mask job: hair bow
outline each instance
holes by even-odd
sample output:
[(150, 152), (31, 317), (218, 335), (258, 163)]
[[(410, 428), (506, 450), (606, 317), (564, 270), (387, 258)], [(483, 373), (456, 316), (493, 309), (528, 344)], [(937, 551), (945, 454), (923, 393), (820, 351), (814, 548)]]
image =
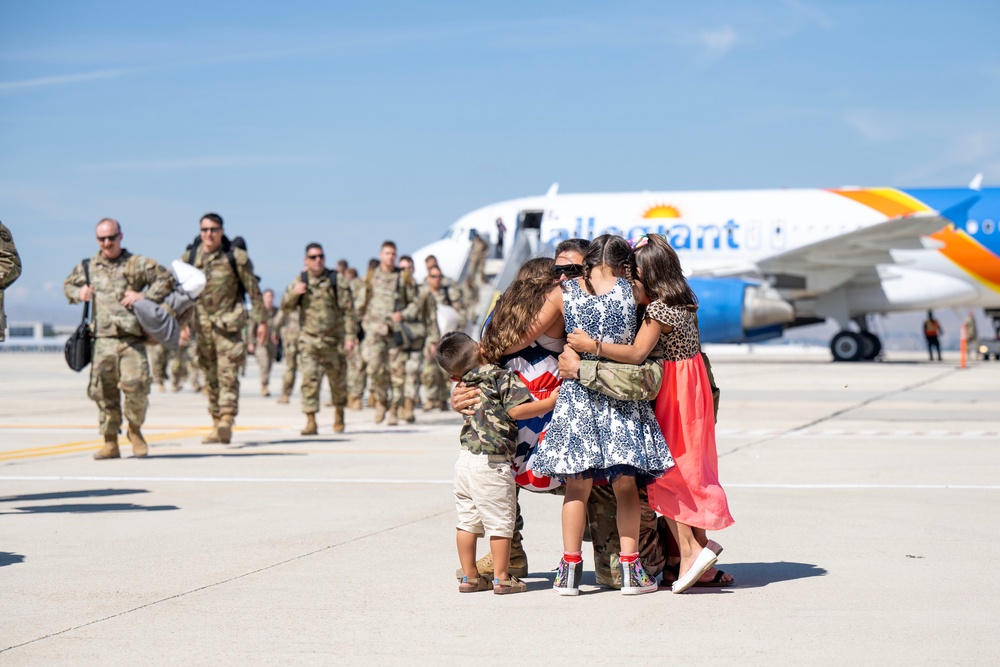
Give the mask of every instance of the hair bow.
[(633, 250), (637, 250), (645, 245), (650, 241), (647, 235), (644, 234), (637, 237), (634, 237), (628, 241), (629, 245)]

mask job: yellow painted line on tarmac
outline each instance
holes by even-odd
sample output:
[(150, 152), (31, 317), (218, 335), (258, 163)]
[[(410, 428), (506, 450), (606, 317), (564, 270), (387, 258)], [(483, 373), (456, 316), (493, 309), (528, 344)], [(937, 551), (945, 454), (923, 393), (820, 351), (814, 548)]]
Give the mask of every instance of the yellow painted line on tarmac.
[[(36, 424), (0, 424), (0, 429), (13, 430), (90, 430), (96, 427), (94, 423), (84, 424), (59, 425), (53, 424)], [(208, 429), (208, 424), (192, 424), (154, 425), (144, 424), (143, 430), (193, 429)], [(234, 426), (235, 431), (280, 430), (284, 428), (279, 426)]]
[[(95, 445), (103, 445), (104, 441), (102, 438), (46, 446), (0, 452), (0, 461), (4, 461), (62, 455), (93, 450)], [(145, 436), (146, 442), (151, 443), (196, 436), (207, 432), (207, 427), (192, 429), (162, 434)], [(127, 436), (123, 441), (127, 443)]]

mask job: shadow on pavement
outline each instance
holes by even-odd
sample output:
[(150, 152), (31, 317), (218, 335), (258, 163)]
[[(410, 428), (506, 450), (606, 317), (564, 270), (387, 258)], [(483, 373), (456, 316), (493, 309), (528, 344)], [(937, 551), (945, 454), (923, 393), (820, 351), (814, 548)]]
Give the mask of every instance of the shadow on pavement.
[(309, 436), (304, 436), (301, 438), (276, 440), (262, 441), (254, 441), (241, 443), (236, 447), (231, 447), (231, 449), (240, 449), (246, 447), (254, 447), (274, 445), (282, 445), (289, 444), (293, 445), (312, 444), (333, 444), (347, 442), (347, 438), (321, 438)]
[(828, 572), (826, 569), (813, 564), (792, 562), (772, 562), (770, 563), (735, 563), (729, 564), (721, 563), (716, 566), (733, 575), (735, 579), (735, 588), (745, 588), (762, 587), (769, 584), (811, 577), (825, 576)]
[(24, 562), (25, 556), (16, 553), (8, 552), (0, 552), (0, 568), (8, 565), (17, 564)]
[(71, 504), (18, 507), (14, 508), (15, 512), (0, 512), (0, 515), (55, 513), (77, 513), (81, 514), (106, 512), (159, 511), (178, 510), (179, 507), (170, 505), (156, 506), (145, 506), (128, 503), (110, 503), (106, 504)]
[(71, 491), (37, 494), (29, 494), (14, 496), (0, 497), (0, 503), (50, 500), (76, 498), (102, 497), (143, 493), (148, 493), (148, 490), (132, 489), (92, 489), (94, 490)]

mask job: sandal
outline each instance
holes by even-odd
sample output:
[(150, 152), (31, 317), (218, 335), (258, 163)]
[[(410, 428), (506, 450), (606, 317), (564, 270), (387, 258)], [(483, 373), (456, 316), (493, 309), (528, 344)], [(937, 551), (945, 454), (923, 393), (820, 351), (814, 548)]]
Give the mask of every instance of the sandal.
[(527, 590), (526, 584), (512, 575), (509, 580), (500, 580), (495, 578), (493, 581), (493, 593), (499, 595), (521, 593)]
[(469, 578), (463, 576), (459, 588), (459, 593), (468, 593), (489, 590), (492, 586), (491, 582), (485, 577), (479, 577)]

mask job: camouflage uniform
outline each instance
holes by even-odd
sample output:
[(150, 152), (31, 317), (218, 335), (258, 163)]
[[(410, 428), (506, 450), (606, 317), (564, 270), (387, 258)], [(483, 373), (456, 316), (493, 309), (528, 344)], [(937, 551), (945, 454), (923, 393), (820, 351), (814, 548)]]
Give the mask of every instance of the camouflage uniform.
[(436, 301), (429, 287), (425, 284), (418, 287), (417, 294), (417, 317), (424, 325), (426, 333), (423, 347), (418, 350), (413, 350), (406, 353), (407, 358), (405, 368), (404, 396), (409, 410), (418, 402), (421, 374), (421, 367), (426, 366), (437, 366), (434, 356), (430, 349), (440, 341), (441, 335), (438, 328), (437, 317)]
[(465, 373), (461, 379), (468, 386), (475, 386), (480, 389), (481, 399), (474, 415), (467, 417), (460, 433), (461, 447), (475, 454), (504, 455), (509, 463), (513, 461), (518, 439), (518, 423), (507, 414), (510, 409), (531, 400), (531, 395), (527, 387), (515, 373), (492, 364), (484, 364)]
[[(427, 360), (424, 364), (420, 382), (424, 386), (426, 406), (445, 408), (450, 398), (451, 383), (448, 376), (435, 361), (433, 355), (429, 351), (429, 341), (425, 351)], [(438, 290), (431, 292), (437, 304), (442, 304), (453, 307), (458, 313), (459, 319), (455, 330), (464, 331), (466, 318), (464, 301), (462, 297), (461, 290), (449, 280), (446, 284), (442, 278), (442, 285)], [(424, 288), (430, 290), (429, 284), (425, 283)], [(439, 335), (444, 335), (447, 331), (439, 331)]]
[(484, 283), (485, 275), (485, 261), (489, 255), (490, 247), (489, 242), (477, 233), (472, 242), (470, 254), (468, 275), (471, 280), (473, 285), (478, 286)]
[(338, 408), (344, 408), (347, 398), (344, 341), (356, 341), (356, 321), (352, 293), (345, 280), (336, 280), (336, 289), (332, 283), (337, 273), (331, 272), (315, 276), (307, 273), (307, 292), (301, 296), (294, 292), (295, 286), (301, 281), (301, 277), (292, 282), (286, 290), (281, 303), (281, 309), (293, 319), (296, 310), (300, 328), (298, 339), (298, 352), (302, 375), (302, 405), (304, 414), (314, 414), (319, 411), (319, 403), (322, 380), (324, 373), (329, 377), (333, 394), (333, 405)]
[[(197, 335), (197, 352), (199, 363), (204, 375), (209, 404), (209, 412), (215, 421), (221, 418), (233, 419), (238, 413), (239, 387), (239, 374), (246, 355), (246, 348), (243, 337), (247, 320), (247, 313), (240, 295), (241, 283), (252, 305), (252, 318), (255, 323), (265, 322), (264, 306), (257, 279), (253, 272), (253, 266), (246, 252), (236, 247), (231, 248), (236, 264), (236, 273), (232, 269), (227, 254), (221, 246), (208, 253), (202, 244), (196, 248), (191, 264), (205, 272), (207, 282), (197, 301), (195, 327)], [(188, 252), (180, 258), (187, 262)]]
[[(124, 395), (124, 415), (133, 430), (138, 431), (145, 420), (150, 380), (143, 332), (134, 314), (120, 303), (127, 291), (144, 292), (144, 297), (159, 302), (172, 291), (174, 282), (169, 271), (150, 258), (132, 254), (123, 248), (121, 254), (114, 260), (105, 259), (100, 253), (91, 258), (89, 265), (90, 283), (94, 291), (92, 302), (95, 339), (88, 396), (98, 404), (100, 415), (100, 431), (106, 436), (117, 436), (123, 420), (120, 390)], [(79, 292), (87, 284), (82, 263), (76, 266), (64, 282), (64, 293), (71, 304), (80, 304)]]
[(254, 354), (260, 370), (260, 380), (262, 388), (262, 393), (267, 394), (267, 389), (269, 385), (271, 369), (277, 354), (277, 346), (272, 339), (272, 333), (277, 330), (279, 307), (273, 306), (269, 309), (265, 307), (265, 315), (267, 319), (268, 327), (268, 335), (267, 339), (263, 345), (256, 343), (256, 338), (254, 338), (255, 351)]
[(280, 311), (278, 316), (277, 323), (279, 334), (282, 344), (285, 369), (282, 382), (282, 397), (287, 398), (293, 390), (298, 367), (298, 340), (300, 332), (300, 325), (297, 317), (290, 317), (284, 311)]
[[(603, 361), (581, 360), (578, 383), (589, 389), (623, 400), (654, 400), (659, 391), (663, 374), (663, 364), (657, 360), (648, 360), (640, 366)], [(611, 485), (593, 486), (588, 502), (587, 512), (594, 555), (596, 583), (616, 588), (621, 588), (621, 574), (618, 565), (618, 556), (621, 549), (617, 525), (617, 502)], [(640, 559), (647, 573), (654, 577), (661, 573), (665, 565), (667, 554), (662, 537), (664, 532), (670, 535), (665, 523), (649, 506), (646, 488), (639, 488), (641, 514), (639, 542)]]
[[(417, 321), (417, 287), (410, 273), (403, 271), (385, 272), (378, 267), (366, 277), (366, 299), (362, 314), (362, 324), (365, 334), (362, 351), (367, 368), (369, 387), (374, 404), (397, 410), (402, 406), (404, 398), (405, 368), (406, 356), (395, 344), (393, 336), (393, 324), (389, 315), (399, 310), (406, 321)], [(391, 382), (391, 400), (389, 395)]]
[(4, 290), (15, 282), (21, 273), (21, 262), (11, 234), (7, 227), (0, 223), (0, 341), (5, 340), (6, 326), (6, 320), (4, 308)]
[(168, 350), (162, 345), (148, 345), (147, 350), (148, 358), (153, 382), (157, 384), (162, 392), (167, 376)]
[[(348, 354), (347, 362), (348, 366), (348, 389), (349, 408), (352, 401), (355, 407), (360, 409), (362, 397), (366, 386), (367, 370), (360, 344)], [(360, 312), (363, 308), (366, 298), (366, 281), (359, 277), (351, 281), (349, 285), (353, 293), (356, 312)]]
[(192, 389), (197, 392), (201, 390), (200, 370), (197, 363), (196, 352), (196, 344), (193, 340), (186, 345), (182, 345), (175, 351), (171, 353), (170, 374), (172, 378), (174, 391), (179, 391), (190, 374)]

